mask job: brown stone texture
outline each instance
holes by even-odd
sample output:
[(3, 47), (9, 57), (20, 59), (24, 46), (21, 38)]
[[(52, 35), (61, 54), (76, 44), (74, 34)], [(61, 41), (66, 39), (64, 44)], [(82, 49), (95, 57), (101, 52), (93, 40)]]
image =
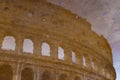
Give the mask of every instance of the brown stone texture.
[[(0, 47), (1, 45), (0, 54), (0, 80), (115, 80), (116, 76), (112, 61), (112, 55), (110, 47), (107, 41), (103, 36), (99, 36), (94, 32), (91, 29), (91, 24), (89, 23), (84, 19), (72, 13), (71, 12), (60, 7), (47, 2), (48, 1), (42, 0), (0, 0)], [(15, 41), (15, 50), (6, 50), (2, 49), (3, 44), (3, 40), (4, 42), (6, 36), (14, 37)], [(24, 39), (30, 39), (33, 43), (33, 54), (31, 54), (27, 52), (23, 52), (23, 45)], [(44, 41), (50, 45), (50, 56), (42, 56), (41, 50), (41, 46)], [(64, 50), (64, 60), (62, 60), (58, 59), (58, 47), (61, 46)], [(76, 55), (76, 62), (74, 63), (72, 62), (72, 58), (71, 54), (73, 50), (74, 51)], [(4, 75), (8, 75), (8, 77), (6, 76)]]

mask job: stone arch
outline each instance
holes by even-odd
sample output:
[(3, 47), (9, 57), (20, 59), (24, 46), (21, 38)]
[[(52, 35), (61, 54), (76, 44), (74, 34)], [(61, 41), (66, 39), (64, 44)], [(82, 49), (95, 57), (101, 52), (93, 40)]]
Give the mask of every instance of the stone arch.
[(64, 50), (60, 45), (58, 48), (58, 59), (63, 60), (64, 60), (64, 55), (65, 57), (64, 53)]
[(41, 50), (42, 56), (50, 56), (50, 46), (47, 42), (43, 42), (41, 46), (42, 49)]
[(34, 80), (34, 73), (32, 69), (30, 68), (24, 68), (21, 73), (21, 80)]
[(15, 51), (16, 46), (15, 39), (13, 36), (5, 36), (2, 44), (2, 49), (6, 50), (10, 50)]
[(73, 79), (76, 80), (81, 80), (81, 78), (77, 76)]
[(67, 77), (69, 77), (65, 74), (61, 74), (60, 73), (59, 78), (58, 80), (68, 80)]
[(12, 67), (9, 65), (3, 65), (1, 66), (0, 67), (0, 80), (13, 80), (13, 74)]
[(23, 52), (29, 53), (33, 54), (34, 50), (34, 44), (32, 40), (30, 39), (24, 39), (23, 44)]
[(42, 73), (41, 80), (53, 80), (51, 74), (51, 72), (49, 71), (45, 71)]

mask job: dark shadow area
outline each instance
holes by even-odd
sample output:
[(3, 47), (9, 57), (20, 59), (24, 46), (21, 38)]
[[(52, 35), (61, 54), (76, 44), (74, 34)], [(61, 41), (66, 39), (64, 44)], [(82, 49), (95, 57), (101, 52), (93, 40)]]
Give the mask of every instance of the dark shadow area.
[(34, 80), (34, 76), (32, 75), (34, 75), (33, 70), (29, 68), (24, 68), (26, 69), (23, 69), (21, 76), (21, 80)]
[(0, 67), (0, 80), (13, 80), (13, 74), (11, 66), (7, 65), (3, 65), (1, 66)]

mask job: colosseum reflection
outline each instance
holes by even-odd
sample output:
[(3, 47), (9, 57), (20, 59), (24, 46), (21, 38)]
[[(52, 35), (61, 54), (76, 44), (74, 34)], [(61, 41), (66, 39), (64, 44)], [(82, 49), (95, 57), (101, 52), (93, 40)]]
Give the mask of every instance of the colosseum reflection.
[(91, 30), (91, 25), (84, 19), (83, 19), (67, 10), (64, 10), (64, 9), (60, 7), (49, 3), (45, 0), (0, 0), (0, 47), (1, 45), (0, 52), (0, 80), (115, 80), (116, 76), (115, 71), (113, 67), (112, 57), (112, 53), (109, 44), (108, 45), (106, 38), (105, 40), (103, 36), (98, 36), (96, 33)]

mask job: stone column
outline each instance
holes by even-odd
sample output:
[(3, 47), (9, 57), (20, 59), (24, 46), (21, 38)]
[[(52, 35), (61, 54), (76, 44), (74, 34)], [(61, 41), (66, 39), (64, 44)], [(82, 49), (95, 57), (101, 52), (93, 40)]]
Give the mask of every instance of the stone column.
[(56, 78), (55, 80), (59, 80), (59, 74), (60, 76), (59, 71), (56, 70), (55, 72)]
[(51, 79), (53, 80), (57, 80), (57, 77), (55, 69), (53, 70), (51, 70)]
[(34, 80), (40, 80), (39, 77), (39, 67), (36, 67), (34, 71)]
[(72, 54), (71, 50), (68, 49), (70, 48), (65, 48), (64, 51), (64, 58), (66, 62), (71, 63), (72, 63)]
[(84, 73), (82, 76), (81, 74), (80, 80), (85, 80), (84, 76), (85, 78)]
[(20, 68), (21, 70), (20, 65), (18, 62), (17, 67), (16, 65), (13, 71), (13, 80), (21, 80), (21, 73), (20, 75), (21, 71)]
[(99, 62), (98, 64), (99, 68), (99, 74), (102, 75), (103, 75), (103, 64)]
[(94, 64), (94, 69), (97, 73), (98, 71), (98, 63), (95, 59)]
[(86, 67), (89, 69), (91, 69), (91, 62), (90, 57), (86, 55), (85, 57), (86, 61)]
[(51, 46), (51, 57), (54, 59), (58, 59), (58, 46), (56, 41), (55, 40)]
[(1, 29), (0, 32), (0, 48), (2, 48), (2, 43), (6, 34), (6, 31), (3, 29)]
[(2, 43), (4, 39), (5, 38), (0, 36), (0, 49), (2, 49)]
[(21, 54), (23, 51), (23, 39), (22, 34), (18, 34), (16, 38), (16, 50), (17, 54)]
[(77, 64), (81, 67), (83, 67), (83, 56), (78, 54), (76, 54), (76, 64)]
[(41, 56), (41, 50), (40, 41), (36, 40), (34, 40), (34, 55), (39, 56)]

